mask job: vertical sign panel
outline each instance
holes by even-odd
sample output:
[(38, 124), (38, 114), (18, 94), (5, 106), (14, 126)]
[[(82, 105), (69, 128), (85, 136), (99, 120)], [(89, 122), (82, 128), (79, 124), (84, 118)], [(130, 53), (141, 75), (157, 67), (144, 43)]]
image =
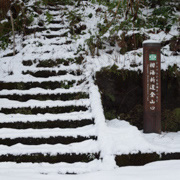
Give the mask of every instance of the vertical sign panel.
[(144, 132), (147, 133), (161, 133), (161, 63), (160, 54), (161, 44), (158, 42), (148, 41), (144, 41), (143, 44), (143, 95), (143, 114)]

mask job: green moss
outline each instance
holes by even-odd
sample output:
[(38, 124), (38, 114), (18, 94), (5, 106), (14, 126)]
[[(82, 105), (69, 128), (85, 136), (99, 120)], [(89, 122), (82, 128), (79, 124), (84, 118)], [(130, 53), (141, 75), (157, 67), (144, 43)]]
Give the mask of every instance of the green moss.
[(135, 126), (139, 128), (137, 129), (143, 129), (143, 106), (141, 104), (137, 104), (133, 109), (126, 113), (123, 113), (119, 114), (120, 119), (126, 120), (126, 121), (130, 122), (130, 124)]
[(53, 17), (47, 10), (46, 15), (46, 20), (49, 24), (53, 19)]
[(106, 111), (105, 114), (105, 118), (109, 120), (117, 118), (116, 117), (115, 113), (116, 115), (115, 110), (111, 110), (113, 111)]
[(180, 119), (180, 108), (176, 108), (173, 112), (174, 113), (176, 118), (179, 119)]
[(162, 127), (163, 131), (166, 131), (175, 132), (179, 131), (180, 127), (180, 108), (177, 108), (173, 110), (167, 110), (167, 108), (164, 112), (163, 110), (162, 116), (163, 120), (162, 123)]

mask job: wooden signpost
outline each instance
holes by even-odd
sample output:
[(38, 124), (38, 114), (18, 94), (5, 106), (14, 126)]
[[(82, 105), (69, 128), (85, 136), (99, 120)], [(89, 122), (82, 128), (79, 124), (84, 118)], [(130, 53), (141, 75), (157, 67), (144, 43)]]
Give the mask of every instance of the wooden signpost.
[(143, 113), (144, 133), (161, 133), (161, 60), (160, 53), (161, 45), (160, 43), (155, 41), (148, 40), (143, 42), (143, 93)]

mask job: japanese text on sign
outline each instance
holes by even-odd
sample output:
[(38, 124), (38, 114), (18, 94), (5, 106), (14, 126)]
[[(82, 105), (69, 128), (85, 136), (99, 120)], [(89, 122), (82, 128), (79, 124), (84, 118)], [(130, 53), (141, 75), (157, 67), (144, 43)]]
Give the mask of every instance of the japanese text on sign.
[(156, 61), (157, 57), (156, 54), (149, 54), (149, 61), (150, 61), (149, 63), (147, 79), (147, 89), (148, 95), (147, 100), (149, 105), (149, 109), (152, 111), (155, 111), (156, 109), (156, 103), (157, 103), (159, 98), (158, 95), (159, 84), (158, 79), (159, 79), (158, 74), (158, 62)]

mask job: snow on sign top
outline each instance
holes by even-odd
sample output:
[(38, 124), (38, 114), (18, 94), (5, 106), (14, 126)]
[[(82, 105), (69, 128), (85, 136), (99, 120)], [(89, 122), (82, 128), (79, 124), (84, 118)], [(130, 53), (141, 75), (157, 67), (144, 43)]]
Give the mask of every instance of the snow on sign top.
[(162, 42), (155, 40), (147, 40), (143, 41), (143, 44), (146, 44), (155, 43), (158, 44), (156, 43), (160, 44)]

